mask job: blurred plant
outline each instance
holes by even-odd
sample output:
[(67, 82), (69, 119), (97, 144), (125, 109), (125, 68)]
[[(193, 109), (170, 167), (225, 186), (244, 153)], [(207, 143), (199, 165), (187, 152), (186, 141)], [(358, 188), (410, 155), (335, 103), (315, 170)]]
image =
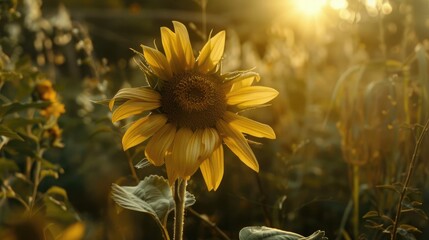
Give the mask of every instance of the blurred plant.
[[(401, 225), (400, 221), (401, 209), (404, 204), (408, 206), (406, 212), (418, 213), (427, 218), (418, 206), (420, 202), (411, 200), (416, 191), (411, 190), (408, 186), (412, 170), (408, 170), (408, 174), (404, 183), (399, 183), (404, 169), (414, 169), (417, 156), (413, 155), (412, 160), (406, 161), (410, 159), (413, 140), (413, 133), (421, 137), (416, 146), (415, 154), (422, 139), (420, 134), (407, 132), (406, 129), (416, 130), (428, 117), (427, 107), (429, 103), (428, 94), (429, 89), (427, 48), (405, 34), (400, 45), (405, 48), (410, 44), (415, 44), (415, 51), (405, 57), (406, 49), (402, 49), (402, 56), (398, 56), (391, 46), (386, 43), (382, 15), (372, 14), (379, 17), (380, 21), (379, 55), (375, 57), (370, 56), (359, 64), (352, 66), (340, 76), (334, 90), (333, 98), (338, 108), (339, 120), (337, 126), (342, 139), (343, 157), (350, 166), (350, 170), (353, 205), (353, 234), (355, 239), (359, 236), (360, 208), (360, 199), (365, 196), (366, 191), (375, 192), (375, 199), (377, 211), (371, 211), (364, 215), (369, 227), (391, 235), (391, 239), (395, 239), (398, 233), (406, 239), (415, 239), (413, 233), (419, 231), (417, 227), (405, 223)], [(373, 10), (386, 14), (382, 5), (374, 5), (371, 9), (367, 9), (370, 15)], [(404, 12), (405, 18), (409, 19), (410, 12)], [(410, 7), (405, 2), (401, 8)], [(410, 32), (411, 26), (405, 25)], [(388, 189), (395, 190), (387, 193)], [(408, 204), (403, 201), (407, 200)]]
[[(38, 188), (45, 178), (58, 178), (63, 171), (62, 167), (54, 161), (47, 160), (44, 156), (47, 151), (54, 148), (64, 146), (61, 142), (61, 129), (56, 121), (64, 111), (64, 105), (59, 102), (57, 94), (50, 81), (45, 79), (39, 80), (43, 75), (28, 62), (12, 62), (5, 53), (1, 52), (2, 60), (0, 70), (1, 98), (0, 115), (2, 144), (1, 142), (0, 178), (1, 182), (0, 207), (2, 213), (0, 219), (3, 226), (10, 226), (11, 228), (2, 228), (0, 235), (7, 239), (23, 234), (16, 231), (22, 226), (36, 224), (39, 220), (44, 233), (55, 238), (60, 235), (62, 230), (69, 224), (77, 220), (77, 216), (69, 202), (65, 190), (57, 186), (53, 186), (43, 192)], [(38, 232), (37, 239), (42, 239)]]
[[(52, 36), (59, 37), (61, 31), (66, 30), (67, 26), (60, 24), (67, 20), (68, 15), (50, 21), (42, 17), (40, 10), (41, 1), (24, 1), (23, 3), (11, 5), (8, 12), (3, 12), (0, 21), (1, 28), (0, 51), (0, 129), (1, 140), (0, 151), (1, 156), (0, 163), (0, 239), (69, 239), (63, 233), (67, 226), (79, 220), (79, 217), (69, 202), (67, 193), (63, 188), (51, 184), (52, 178), (56, 179), (65, 172), (57, 159), (48, 159), (55, 155), (55, 149), (64, 147), (62, 140), (62, 129), (57, 121), (66, 112), (60, 96), (54, 87), (53, 82), (55, 76), (53, 67), (61, 63), (53, 49), (53, 41), (58, 45), (65, 44)], [(34, 48), (29, 49), (25, 42), (29, 38), (34, 37)], [(59, 15), (64, 14), (65, 9), (60, 9)], [(46, 68), (45, 62), (51, 65)], [(37, 56), (32, 60), (33, 53)], [(30, 229), (24, 232), (20, 229)], [(55, 35), (52, 31), (59, 31)]]

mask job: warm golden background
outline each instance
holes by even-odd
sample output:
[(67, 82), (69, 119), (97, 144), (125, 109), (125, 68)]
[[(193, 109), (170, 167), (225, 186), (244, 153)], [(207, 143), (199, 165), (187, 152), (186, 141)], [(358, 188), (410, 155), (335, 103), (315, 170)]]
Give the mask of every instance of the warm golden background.
[[(49, 148), (42, 156), (57, 167), (58, 177), (46, 176), (38, 188), (42, 197), (53, 185), (65, 189), (68, 199), (61, 199), (67, 207), (59, 209), (41, 208), (42, 216), (22, 218), (19, 202), (7, 196), (8, 187), (24, 188), (18, 173), (25, 173), (25, 151), (17, 146), (27, 146), (14, 138), (0, 149), (0, 236), (9, 239), (55, 239), (66, 228), (77, 221), (83, 221), (86, 239), (161, 239), (161, 234), (149, 216), (124, 210), (118, 214), (109, 194), (112, 183), (132, 184), (128, 159), (137, 164), (145, 156), (122, 151), (120, 142), (124, 129), (111, 123), (108, 107), (95, 101), (110, 98), (122, 87), (144, 85), (144, 76), (133, 61), (134, 54), (129, 48), (140, 50), (140, 44), (160, 44), (159, 28), (177, 20), (187, 24), (195, 51), (202, 47), (204, 32), (227, 30), (227, 39), (223, 65), (225, 71), (254, 68), (261, 76), (261, 84), (277, 89), (280, 93), (269, 107), (249, 111), (243, 114), (273, 126), (278, 139), (251, 143), (261, 167), (259, 175), (248, 169), (228, 151), (225, 156), (225, 176), (217, 192), (208, 192), (200, 174), (195, 174), (187, 189), (196, 196), (197, 202), (186, 215), (185, 239), (227, 239), (202, 219), (215, 223), (230, 239), (238, 239), (238, 233), (244, 226), (263, 225), (307, 235), (322, 229), (330, 239), (387, 239), (395, 217), (399, 198), (418, 139), (429, 116), (429, 0), (423, 0), (177, 0), (63, 0), (2, 0), (0, 20), (0, 100), (2, 105), (12, 102), (24, 102), (31, 98), (31, 82), (35, 79), (46, 78), (51, 80), (67, 111), (58, 118), (64, 148)], [(403, 202), (399, 239), (429, 239), (429, 224), (425, 213), (429, 212), (429, 142), (427, 138), (421, 143), (410, 178), (409, 187)], [(147, 166), (136, 170), (141, 179), (151, 174), (165, 175), (164, 169)], [(3, 123), (19, 115), (0, 116)], [(23, 77), (11, 77), (11, 72)]]

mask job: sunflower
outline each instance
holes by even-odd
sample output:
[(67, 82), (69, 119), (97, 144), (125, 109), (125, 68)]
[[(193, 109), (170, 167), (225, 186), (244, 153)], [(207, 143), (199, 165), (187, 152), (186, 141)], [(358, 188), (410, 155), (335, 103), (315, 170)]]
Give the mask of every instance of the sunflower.
[[(140, 55), (146, 61), (141, 61), (139, 65), (144, 71), (150, 83), (148, 87), (126, 88), (121, 89), (109, 102), (109, 106), (112, 111), (112, 123), (142, 113), (148, 113), (130, 125), (122, 138), (123, 149), (127, 150), (150, 139), (145, 148), (145, 156), (153, 165), (160, 166), (165, 164), (170, 185), (178, 178), (189, 179), (199, 168), (209, 191), (217, 189), (222, 179), (224, 171), (224, 150), (222, 142), (245, 164), (255, 171), (259, 172), (259, 166), (255, 156), (246, 139), (244, 134), (271, 139), (275, 139), (275, 134), (271, 127), (237, 114), (236, 112), (255, 107), (267, 103), (278, 95), (277, 91), (271, 88), (260, 86), (252, 86), (253, 81), (259, 81), (259, 75), (251, 71), (239, 71), (222, 74), (220, 70), (220, 62), (224, 53), (225, 39), (225, 31), (221, 31), (209, 39), (200, 51), (199, 55), (195, 60), (187, 29), (182, 23), (173, 21), (174, 32), (166, 27), (161, 27), (161, 35), (164, 54), (155, 48), (142, 45), (143, 51)], [(114, 108), (116, 101), (118, 106)]]

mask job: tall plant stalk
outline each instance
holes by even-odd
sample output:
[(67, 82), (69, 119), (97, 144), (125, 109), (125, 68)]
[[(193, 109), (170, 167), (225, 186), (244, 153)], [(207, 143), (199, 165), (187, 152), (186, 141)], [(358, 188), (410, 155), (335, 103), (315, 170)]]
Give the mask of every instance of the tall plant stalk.
[(182, 240), (183, 238), (184, 218), (185, 204), (186, 190), (187, 180), (182, 179), (178, 179), (176, 182), (174, 190), (175, 211), (174, 226), (174, 240)]
[(360, 180), (359, 172), (360, 168), (358, 164), (353, 164), (353, 185), (352, 189), (353, 205), (353, 220), (352, 218), (353, 226), (353, 234), (355, 239), (358, 239), (359, 233), (359, 219), (360, 221), (359, 212), (359, 196), (360, 188), (359, 190)]
[(391, 240), (396, 240), (397, 238), (397, 231), (399, 224), (400, 218), (402, 213), (402, 209), (403, 201), (406, 195), (407, 191), (412, 175), (413, 175), (415, 166), (417, 162), (420, 151), (420, 148), (425, 136), (427, 133), (429, 129), (429, 119), (428, 119), (425, 124), (420, 134), (416, 143), (410, 163), (409, 162), (407, 174), (404, 182), (402, 188), (397, 207), (396, 212), (395, 218), (392, 229), (391, 234)]

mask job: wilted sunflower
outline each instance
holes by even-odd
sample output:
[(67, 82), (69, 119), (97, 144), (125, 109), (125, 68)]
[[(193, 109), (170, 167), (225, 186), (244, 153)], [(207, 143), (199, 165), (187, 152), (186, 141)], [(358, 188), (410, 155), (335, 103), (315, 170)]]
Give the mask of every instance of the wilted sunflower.
[(110, 101), (109, 106), (112, 111), (116, 100), (121, 103), (117, 108), (113, 110), (112, 121), (115, 122), (145, 112), (151, 113), (131, 124), (122, 138), (123, 149), (126, 150), (141, 143), (150, 138), (145, 148), (145, 155), (152, 164), (159, 166), (165, 163), (169, 180), (171, 185), (177, 178), (189, 179), (199, 167), (209, 190), (216, 190), (220, 184), (224, 171), (224, 156), (222, 140), (242, 162), (255, 171), (259, 172), (259, 165), (243, 133), (258, 137), (275, 138), (275, 134), (271, 127), (236, 114), (237, 111), (267, 103), (278, 95), (277, 91), (271, 88), (260, 86), (251, 86), (254, 80), (259, 81), (259, 74), (249, 71), (240, 71), (223, 74), (220, 71), (220, 62), (223, 56), (225, 41), (225, 31), (220, 32), (208, 40), (200, 52), (199, 57), (195, 59), (186, 27), (182, 23), (173, 21), (174, 32), (165, 27), (161, 28), (162, 45), (165, 55), (158, 50), (142, 45), (143, 51), (141, 55), (146, 61), (139, 64), (149, 79), (156, 79), (156, 84), (150, 87), (128, 88), (121, 89)]

